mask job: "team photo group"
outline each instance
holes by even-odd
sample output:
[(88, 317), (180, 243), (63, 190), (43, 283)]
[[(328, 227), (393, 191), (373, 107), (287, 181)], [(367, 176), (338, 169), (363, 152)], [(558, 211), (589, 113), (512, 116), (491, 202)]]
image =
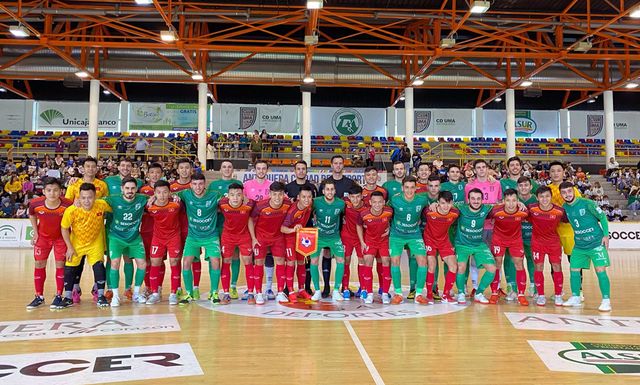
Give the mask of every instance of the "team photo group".
[[(69, 181), (67, 186), (54, 177), (44, 178), (43, 196), (29, 202), (29, 215), (33, 228), (35, 298), (27, 305), (27, 310), (46, 306), (44, 290), (49, 254), (55, 258), (55, 295), (48, 307), (62, 310), (82, 301), (81, 275), (93, 273), (92, 295), (98, 307), (117, 307), (126, 303), (185, 306), (204, 298), (219, 306), (242, 300), (247, 306), (289, 302), (352, 301), (397, 305), (409, 300), (424, 306), (440, 303), (465, 305), (469, 302), (486, 305), (504, 301), (528, 305), (547, 306), (547, 299), (556, 306), (577, 307), (583, 303), (582, 279), (593, 264), (601, 294), (600, 311), (611, 312), (610, 295), (607, 216), (593, 200), (582, 197), (576, 185), (567, 179), (566, 165), (555, 160), (548, 165), (548, 178), (540, 181), (525, 175), (522, 160), (515, 156), (504, 163), (505, 173), (497, 176), (488, 163), (480, 158), (467, 165), (437, 168), (424, 162), (411, 170), (402, 161), (394, 161), (392, 175), (382, 185), (377, 167), (365, 167), (362, 186), (344, 174), (344, 158), (338, 154), (331, 159), (329, 176), (317, 186), (308, 179), (306, 162), (300, 160), (293, 166), (295, 178), (286, 184), (272, 179), (268, 162), (257, 160), (253, 165), (255, 178), (239, 181), (231, 161), (221, 161), (218, 179), (208, 181), (190, 159), (177, 159), (177, 176), (167, 181), (163, 163), (148, 163), (143, 180), (131, 176), (132, 161), (123, 157), (118, 164), (118, 174), (99, 179), (98, 160), (87, 156), (82, 162), (82, 176)], [(208, 294), (201, 291), (203, 265), (209, 277)], [(167, 274), (171, 287), (166, 303), (161, 291)], [(545, 293), (545, 273), (553, 283), (553, 293)], [(569, 272), (563, 270), (563, 254), (568, 257)], [(236, 286), (243, 270), (246, 285)], [(352, 258), (357, 258), (357, 273), (352, 270)], [(570, 289), (563, 287), (567, 277)]]

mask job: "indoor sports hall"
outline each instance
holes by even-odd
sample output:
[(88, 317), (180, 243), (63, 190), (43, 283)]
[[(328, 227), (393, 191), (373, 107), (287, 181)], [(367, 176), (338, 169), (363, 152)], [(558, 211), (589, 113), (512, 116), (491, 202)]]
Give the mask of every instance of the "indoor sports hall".
[[(0, 385), (7, 384), (313, 384), (619, 384), (640, 382), (640, 219), (640, 0), (238, 0), (4, 0), (0, 2), (0, 284)], [(453, 217), (436, 238), (434, 220)]]

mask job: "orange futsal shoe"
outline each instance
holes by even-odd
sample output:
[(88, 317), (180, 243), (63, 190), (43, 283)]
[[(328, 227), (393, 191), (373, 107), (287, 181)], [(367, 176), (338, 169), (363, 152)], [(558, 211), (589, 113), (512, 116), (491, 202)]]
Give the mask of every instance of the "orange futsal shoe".
[(403, 303), (404, 300), (402, 295), (401, 295), (395, 294), (397, 295), (394, 295), (390, 303), (393, 305), (398, 305), (402, 303)]
[[(424, 305), (428, 305), (429, 303), (428, 299), (424, 297), (421, 293), (420, 295), (418, 295), (414, 298), (414, 302), (418, 304)], [(393, 305), (393, 300), (392, 303)], [(394, 298), (395, 300), (395, 297)]]
[(503, 297), (507, 297), (507, 294), (500, 288), (499, 290), (498, 288), (498, 293), (500, 297), (505, 298)]
[(131, 289), (132, 288), (127, 288), (124, 293), (124, 297), (128, 300), (131, 301), (133, 297), (133, 293)]
[(492, 294), (489, 300), (489, 304), (497, 304), (499, 300), (500, 295), (498, 294), (500, 293), (492, 293)]
[(113, 291), (111, 289), (104, 291), (105, 298), (110, 302), (113, 297)]
[(525, 295), (520, 294), (519, 296), (518, 294), (518, 301), (521, 306), (529, 306), (529, 304), (528, 300), (527, 300)]
[(297, 296), (296, 292), (290, 292), (288, 296), (289, 302), (297, 302)]
[(298, 291), (297, 296), (297, 297), (302, 299), (305, 300), (310, 300), (311, 298), (311, 296), (306, 290), (302, 289)]

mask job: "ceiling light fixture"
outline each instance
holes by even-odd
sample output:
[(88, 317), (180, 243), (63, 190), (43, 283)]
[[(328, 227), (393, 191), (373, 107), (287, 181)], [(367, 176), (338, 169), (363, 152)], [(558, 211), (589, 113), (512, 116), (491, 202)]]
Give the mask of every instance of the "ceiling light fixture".
[(75, 73), (76, 76), (83, 79), (89, 77), (89, 75), (86, 71), (82, 71), (82, 70)]
[(314, 83), (315, 81), (315, 79), (314, 78), (310, 76), (307, 76), (303, 79), (303, 83), (308, 84)]
[(573, 49), (574, 51), (579, 52), (587, 52), (592, 48), (592, 44), (591, 42), (587, 40), (588, 41), (579, 42)]
[(630, 89), (634, 89), (638, 87), (639, 85), (639, 84), (634, 82), (630, 82), (625, 85), (625, 88)]
[(153, 0), (135, 0), (135, 3), (139, 5), (148, 5), (153, 4)]
[(192, 80), (196, 81), (200, 81), (204, 80), (204, 78), (202, 74), (198, 72), (196, 72), (191, 75)]
[(424, 80), (421, 78), (417, 78), (413, 81), (412, 85), (415, 86), (422, 86), (424, 84)]
[(532, 81), (528, 80), (524, 80), (523, 82), (522, 80), (521, 86), (524, 87), (530, 87), (533, 83)]
[(26, 37), (30, 36), (30, 34), (27, 28), (26, 28), (20, 24), (21, 25), (13, 25), (9, 27), (9, 30), (12, 35), (16, 37)]
[(637, 6), (634, 10), (630, 12), (629, 16), (632, 18), (640, 18), (640, 6)]
[(470, 9), (470, 12), (476, 14), (480, 14), (484, 13), (488, 11), (490, 7), (490, 2), (488, 1), (472, 1)]
[(307, 9), (319, 9), (323, 8), (323, 0), (307, 0), (307, 6), (306, 4)]
[(440, 48), (450, 48), (454, 47), (456, 43), (456, 39), (452, 38), (443, 38), (440, 43)]
[(105, 95), (110, 95), (111, 93), (109, 90), (105, 89), (101, 92)]
[(502, 100), (503, 99), (499, 96), (495, 98), (494, 101), (497, 102), (501, 102)]
[(592, 97), (586, 101), (588, 102), (586, 103), (592, 104), (590, 103), (595, 103), (596, 101), (596, 99)]
[(399, 99), (399, 100), (404, 101), (405, 100), (405, 96), (403, 95), (401, 95)]
[(177, 40), (177, 35), (175, 31), (173, 30), (164, 30), (160, 32), (160, 34), (161, 40), (165, 42), (173, 42)]
[(8, 91), (4, 88), (0, 87), (0, 92), (3, 93), (7, 92)]

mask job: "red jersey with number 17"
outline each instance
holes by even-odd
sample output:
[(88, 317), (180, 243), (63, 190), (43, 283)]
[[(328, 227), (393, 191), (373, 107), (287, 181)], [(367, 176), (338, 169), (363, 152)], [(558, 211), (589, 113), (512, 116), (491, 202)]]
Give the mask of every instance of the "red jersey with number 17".
[(360, 215), (367, 207), (363, 202), (359, 208), (355, 207), (349, 199), (345, 199), (345, 212), (343, 218), (343, 223), (341, 231), (341, 237), (343, 240), (346, 239), (359, 244), (359, 240), (356, 228), (359, 221)]
[(523, 247), (522, 230), (522, 222), (528, 218), (528, 210), (522, 211), (518, 209), (516, 212), (512, 213), (507, 212), (504, 205), (502, 204), (494, 207), (486, 218), (494, 218), (494, 224), (492, 244), (504, 247)]
[(72, 201), (65, 198), (60, 198), (60, 204), (58, 207), (51, 209), (46, 206), (45, 202), (46, 198), (44, 197), (40, 197), (31, 200), (29, 204), (28, 215), (37, 217), (37, 224), (38, 237), (50, 240), (62, 239), (61, 230), (61, 223), (64, 212), (66, 208), (73, 205)]
[(173, 237), (181, 237), (181, 228), (179, 222), (179, 218), (183, 215), (182, 204), (173, 201), (169, 201), (166, 205), (161, 206), (154, 204), (146, 208), (147, 213), (152, 217), (154, 226), (153, 231), (153, 237), (165, 241)]
[(254, 200), (248, 200), (247, 203), (243, 203), (238, 207), (233, 207), (229, 202), (229, 197), (223, 197), (218, 204), (220, 213), (223, 215), (224, 219), (222, 234), (224, 236), (231, 236), (236, 237), (245, 235), (248, 236), (248, 221), (255, 204)]
[[(141, 224), (140, 233), (143, 234), (149, 234), (153, 233), (153, 219), (146, 211), (143, 215)], [(154, 194), (154, 188), (147, 184), (146, 184), (140, 188), (139, 193), (152, 197)]]
[(385, 244), (388, 241), (389, 235), (388, 233), (393, 216), (393, 209), (388, 206), (384, 206), (382, 212), (378, 215), (372, 214), (371, 208), (367, 208), (360, 213), (358, 224), (364, 228), (364, 241), (368, 246)]
[(531, 222), (533, 228), (532, 233), (532, 244), (547, 246), (560, 244), (560, 238), (557, 232), (557, 228), (560, 222), (568, 222), (565, 211), (564, 209), (554, 204), (550, 210), (546, 211), (541, 209), (539, 203), (534, 203), (528, 206), (529, 212), (529, 222)]
[(365, 205), (370, 206), (370, 202), (371, 196), (372, 193), (377, 191), (382, 193), (385, 201), (387, 200), (387, 191), (382, 187), (378, 185), (376, 185), (376, 187), (372, 190), (367, 189), (365, 185), (363, 188), (362, 195), (362, 197), (365, 203)]
[(459, 209), (451, 208), (447, 214), (441, 214), (437, 209), (432, 210), (428, 207), (424, 209), (424, 216), (426, 223), (425, 228), (423, 233), (423, 237), (426, 243), (437, 246), (450, 244), (449, 233), (450, 228), (460, 215)]
[(255, 235), (260, 240), (271, 241), (283, 236), (281, 232), (281, 228), (288, 211), (291, 206), (291, 202), (285, 199), (279, 208), (274, 208), (270, 206), (270, 198), (257, 202), (251, 213), (251, 216), (255, 225)]
[[(303, 209), (299, 209), (297, 204), (293, 203), (289, 209), (282, 225), (287, 227), (292, 228), (299, 224), (304, 227), (308, 222), (312, 212), (312, 204)], [(295, 239), (296, 234), (295, 232), (290, 234), (285, 234), (285, 238), (289, 240)]]

